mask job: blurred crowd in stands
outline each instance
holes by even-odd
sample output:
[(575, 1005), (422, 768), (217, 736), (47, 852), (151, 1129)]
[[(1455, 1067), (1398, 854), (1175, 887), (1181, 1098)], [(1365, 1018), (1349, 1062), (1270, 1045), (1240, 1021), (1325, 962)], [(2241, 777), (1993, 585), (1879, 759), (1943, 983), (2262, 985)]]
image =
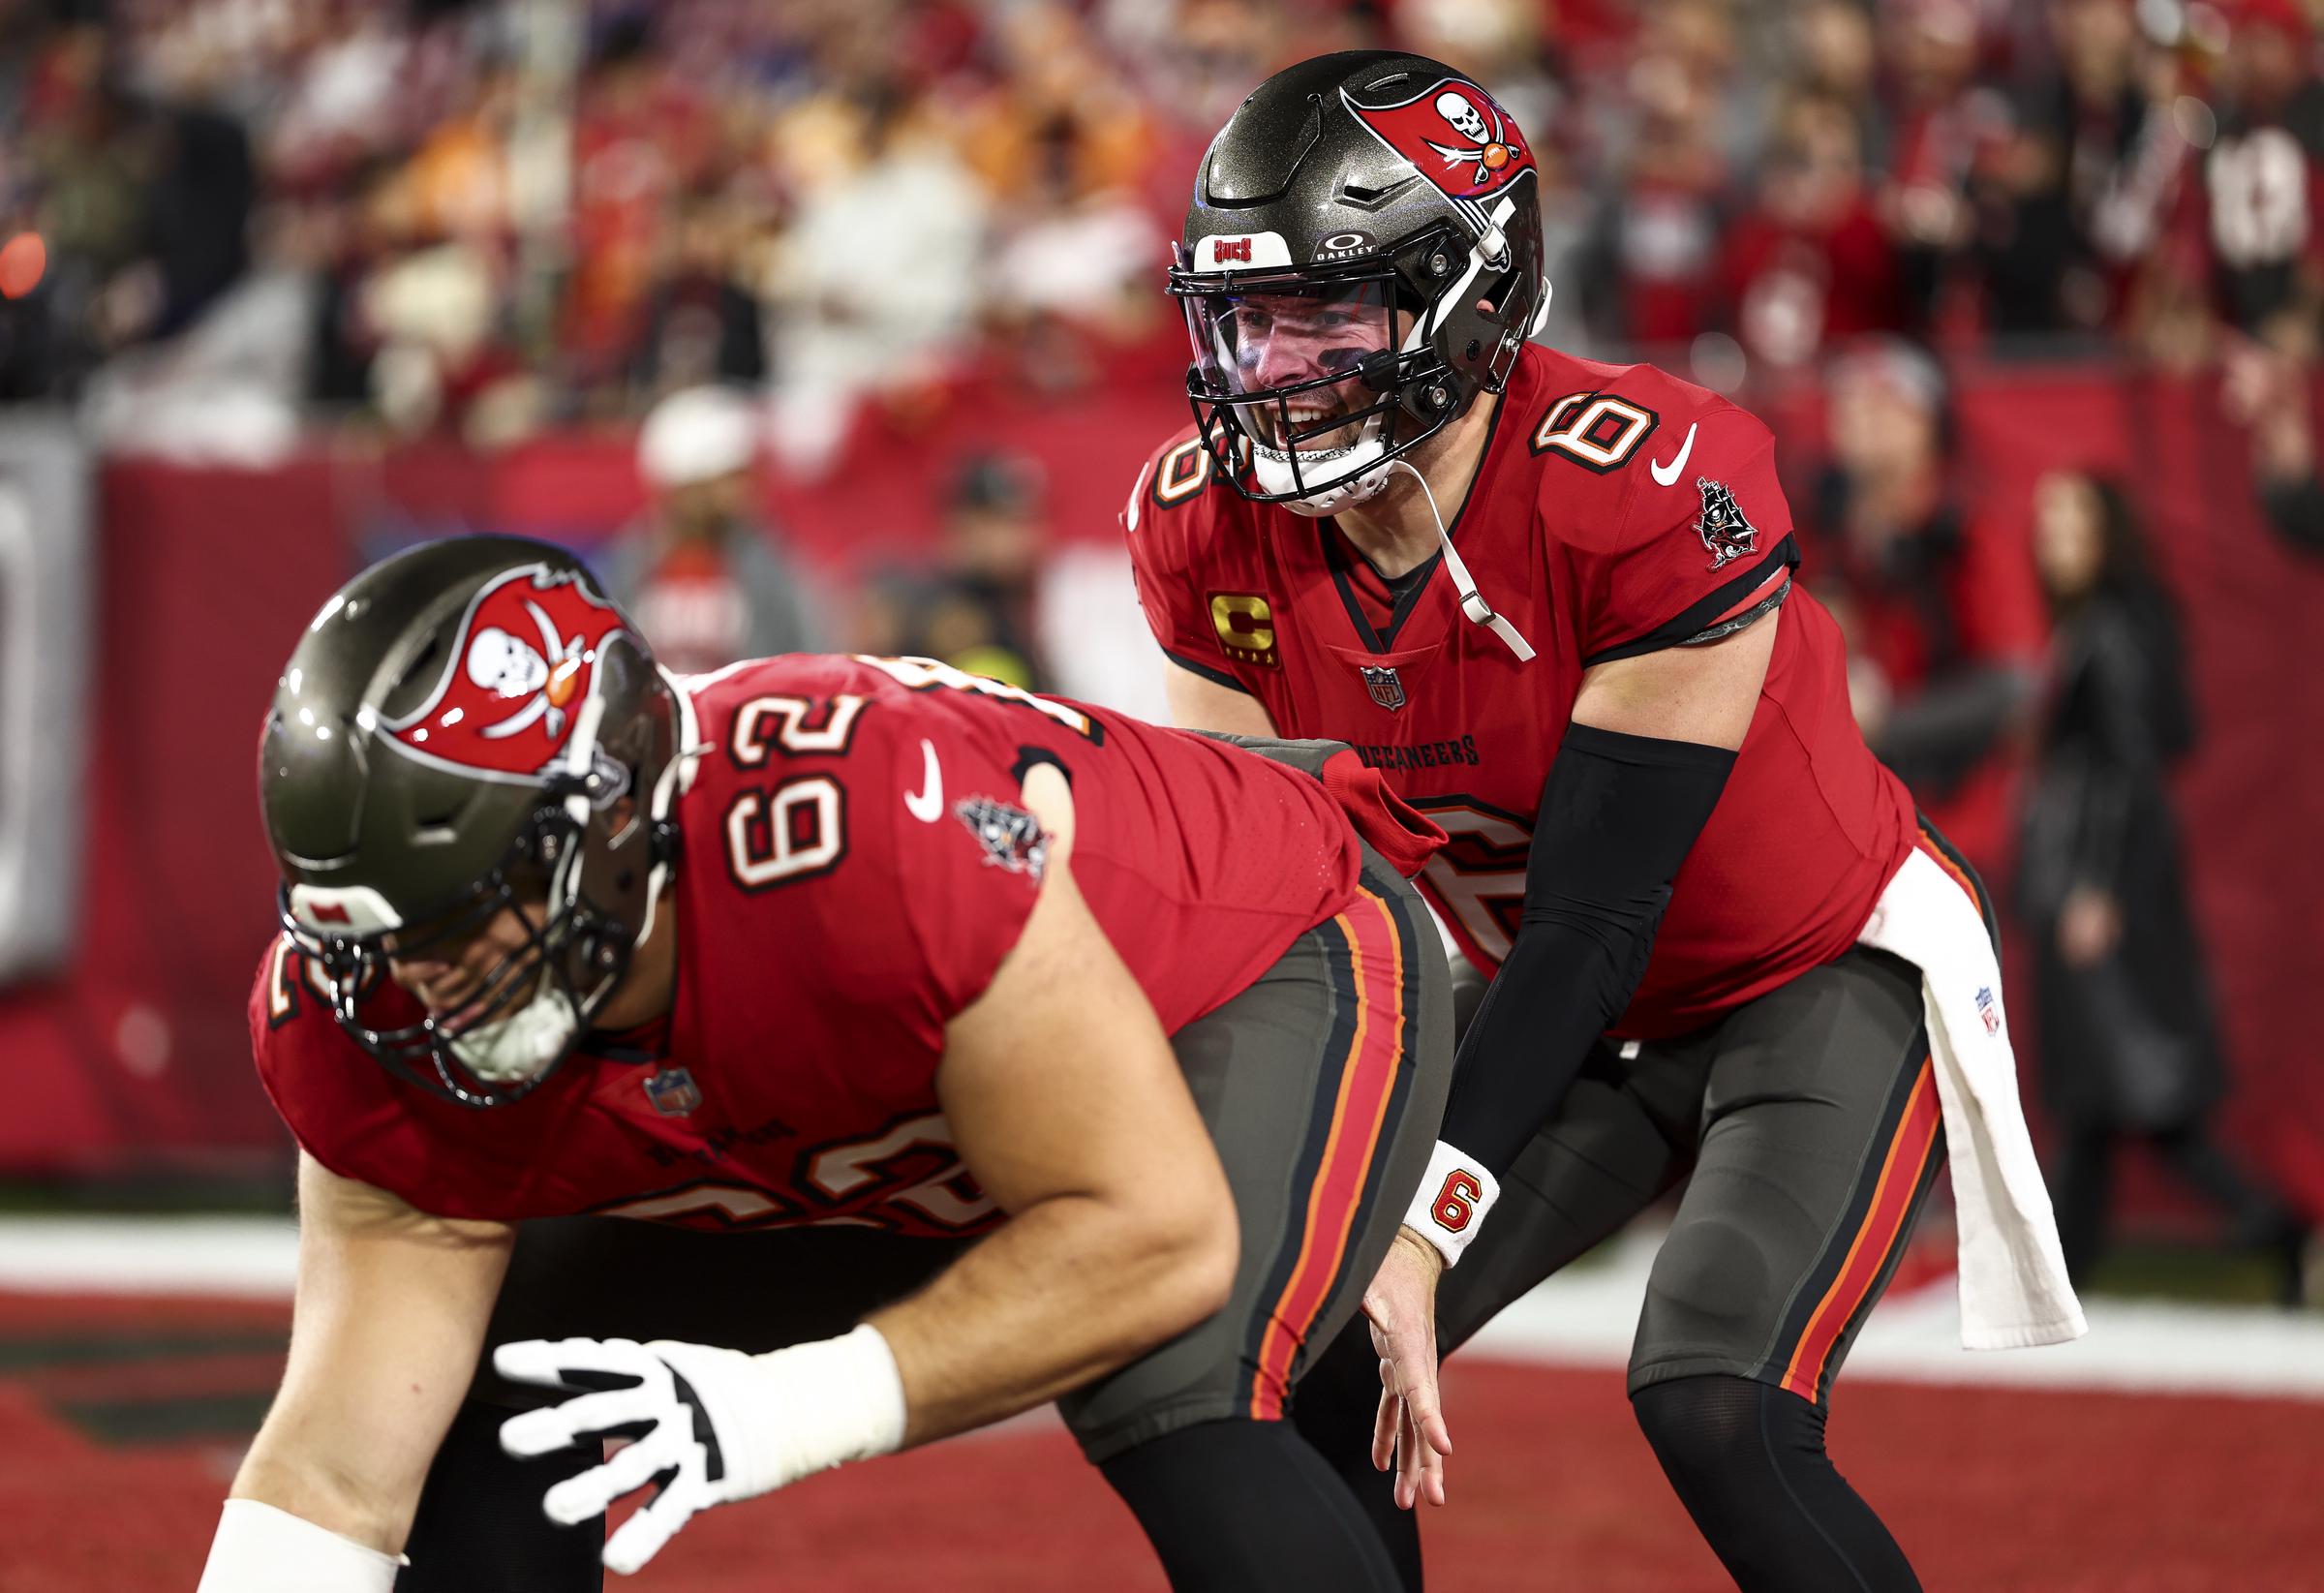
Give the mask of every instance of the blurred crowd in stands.
[(38, 231), (48, 269), (0, 342), (0, 396), (81, 395), (104, 369), (99, 415), (117, 435), (255, 450), (318, 404), (406, 433), (443, 427), (487, 445), (545, 425), (637, 413), (658, 393), (705, 381), (771, 383), (790, 462), (811, 470), (858, 402), (922, 402), (962, 362), (993, 362), (1053, 390), (1105, 380), (1126, 349), (1177, 337), (1154, 286), (1202, 143), (1246, 89), (1287, 59), (1334, 47), (1402, 45), (1468, 67), (1512, 107), (1541, 154), (1561, 347), (1655, 351), (1715, 386), (1805, 365), (1864, 333), (1902, 333), (1940, 349), (2098, 337), (2182, 363), (2234, 348), (2300, 361), (2313, 349), (2324, 230), (2314, 220), (2324, 112), (2306, 0), (8, 0), (0, 6), (0, 232)]

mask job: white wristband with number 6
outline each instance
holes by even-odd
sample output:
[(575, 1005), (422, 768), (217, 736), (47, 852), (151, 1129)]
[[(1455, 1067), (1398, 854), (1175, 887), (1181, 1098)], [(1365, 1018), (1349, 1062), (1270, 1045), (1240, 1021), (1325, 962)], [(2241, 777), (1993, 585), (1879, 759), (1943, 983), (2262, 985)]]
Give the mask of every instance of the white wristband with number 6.
[(1439, 1140), (1403, 1223), (1427, 1239), (1440, 1253), (1447, 1269), (1455, 1265), (1466, 1246), (1474, 1239), (1499, 1193), (1498, 1179), (1477, 1160)]

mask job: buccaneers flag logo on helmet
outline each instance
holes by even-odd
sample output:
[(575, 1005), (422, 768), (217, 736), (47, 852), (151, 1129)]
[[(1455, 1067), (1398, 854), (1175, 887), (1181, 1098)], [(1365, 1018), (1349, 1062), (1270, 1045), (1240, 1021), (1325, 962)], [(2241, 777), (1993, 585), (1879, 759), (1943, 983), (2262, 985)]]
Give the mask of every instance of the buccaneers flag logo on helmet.
[(418, 759), (491, 778), (532, 781), (555, 758), (590, 690), (594, 669), (608, 639), (627, 633), (620, 612), (590, 591), (576, 574), (535, 564), (502, 573), (475, 596), (455, 633), (451, 657), (434, 692), (417, 711), (383, 725), (397, 749)]
[(1346, 108), (1371, 133), (1453, 201), (1476, 206), (1535, 168), (1534, 158), (1513, 119), (1483, 90), (1462, 79), (1444, 77), (1409, 97), (1388, 105), (1366, 106), (1341, 90)]

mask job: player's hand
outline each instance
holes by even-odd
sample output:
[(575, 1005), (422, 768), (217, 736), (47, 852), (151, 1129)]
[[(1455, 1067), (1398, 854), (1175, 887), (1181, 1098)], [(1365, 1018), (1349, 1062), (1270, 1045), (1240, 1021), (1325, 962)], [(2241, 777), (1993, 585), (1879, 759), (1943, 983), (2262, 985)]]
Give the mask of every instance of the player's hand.
[(747, 1495), (730, 1490), (726, 1453), (715, 1418), (698, 1389), (717, 1386), (719, 1363), (737, 1352), (667, 1341), (572, 1339), (521, 1341), (499, 1347), (493, 1361), (498, 1372), (512, 1380), (575, 1391), (574, 1398), (510, 1418), (500, 1430), (504, 1450), (522, 1458), (621, 1436), (635, 1440), (606, 1460), (549, 1488), (541, 1504), (550, 1520), (569, 1526), (605, 1514), (614, 1501), (667, 1475), (653, 1496), (608, 1539), (601, 1553), (604, 1566), (625, 1576), (638, 1571), (698, 1510)]
[(1376, 1423), (1371, 1459), (1378, 1470), (1396, 1466), (1395, 1498), (1398, 1508), (1411, 1509), (1424, 1496), (1433, 1506), (1445, 1503), (1444, 1461), (1452, 1447), (1439, 1397), (1434, 1294), (1443, 1263), (1433, 1244), (1409, 1229), (1401, 1229), (1361, 1302), (1380, 1363), (1383, 1391)]

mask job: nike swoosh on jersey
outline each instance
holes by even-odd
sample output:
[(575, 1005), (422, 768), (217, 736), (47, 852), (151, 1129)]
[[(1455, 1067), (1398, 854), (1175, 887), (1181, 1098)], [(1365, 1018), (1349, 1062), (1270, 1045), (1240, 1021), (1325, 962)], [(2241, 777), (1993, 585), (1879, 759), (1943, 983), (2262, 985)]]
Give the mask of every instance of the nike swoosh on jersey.
[(924, 772), (923, 788), (918, 792), (906, 791), (903, 800), (908, 812), (916, 818), (926, 823), (935, 823), (944, 812), (941, 776), (937, 755), (932, 742), (924, 739), (922, 744), (924, 754)]
[(1697, 424), (1691, 424), (1679, 453), (1667, 466), (1650, 460), (1650, 472), (1659, 485), (1667, 486), (1675, 484), (1691, 451), (1697, 429)]

